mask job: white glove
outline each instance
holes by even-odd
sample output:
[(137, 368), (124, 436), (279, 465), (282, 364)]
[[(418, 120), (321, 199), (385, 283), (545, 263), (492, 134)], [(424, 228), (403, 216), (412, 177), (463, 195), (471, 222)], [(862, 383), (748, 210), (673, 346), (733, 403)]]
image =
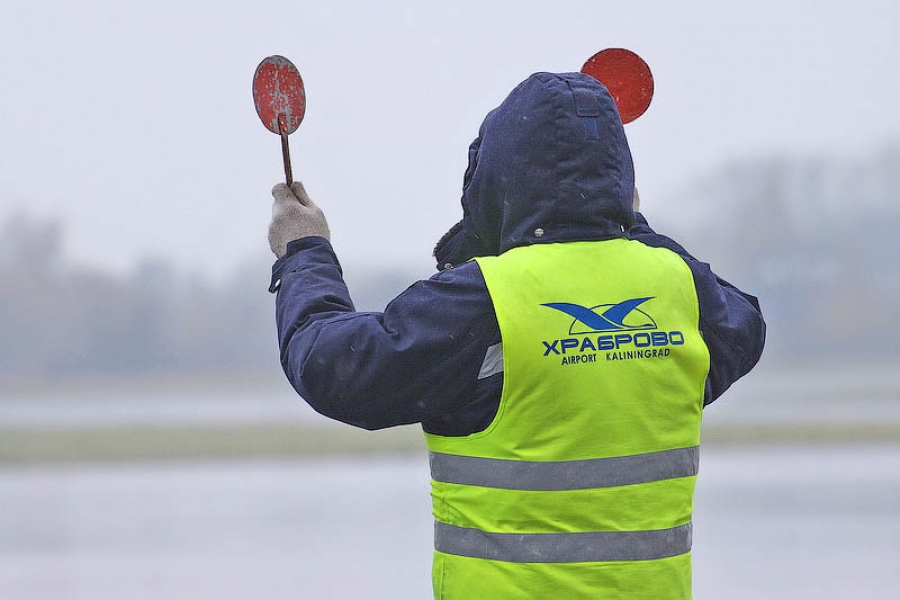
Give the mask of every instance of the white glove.
[(330, 231), (323, 212), (308, 196), (301, 182), (294, 182), (289, 189), (285, 183), (277, 184), (272, 191), (274, 199), (272, 220), (269, 227), (268, 238), (272, 252), (280, 259), (287, 253), (287, 244), (292, 241), (309, 236), (318, 236), (330, 240)]

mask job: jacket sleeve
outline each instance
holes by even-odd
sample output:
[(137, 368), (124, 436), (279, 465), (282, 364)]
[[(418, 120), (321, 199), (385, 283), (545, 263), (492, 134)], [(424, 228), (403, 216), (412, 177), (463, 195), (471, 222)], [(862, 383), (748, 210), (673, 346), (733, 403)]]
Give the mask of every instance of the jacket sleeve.
[[(329, 242), (322, 238), (310, 237), (289, 243), (287, 255), (274, 265), (271, 291), (277, 290), (276, 315), (282, 367), (294, 388), (319, 414), (368, 430), (426, 421), (458, 410), (471, 400), (489, 339), (496, 336), (496, 319), (477, 267), (466, 265), (439, 273), (429, 280), (419, 281), (397, 297), (381, 312), (356, 312), (342, 277), (342, 270)], [(474, 268), (479, 277), (472, 277)]]
[(710, 369), (707, 381), (704, 404), (708, 405), (719, 397), (736, 381), (751, 370), (760, 359), (765, 341), (766, 327), (757, 298), (740, 290), (712, 272), (709, 264), (698, 261), (676, 242), (669, 238), (654, 232), (641, 214), (637, 214), (636, 222), (629, 232), (631, 238), (650, 246), (666, 248), (680, 255), (689, 266), (693, 274), (700, 307), (700, 328), (710, 352)]

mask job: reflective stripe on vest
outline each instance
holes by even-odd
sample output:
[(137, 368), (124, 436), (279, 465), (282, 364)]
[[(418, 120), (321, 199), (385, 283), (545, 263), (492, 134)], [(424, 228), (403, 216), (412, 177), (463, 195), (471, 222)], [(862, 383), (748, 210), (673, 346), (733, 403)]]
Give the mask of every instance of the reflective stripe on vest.
[(638, 531), (613, 531), (527, 534), (494, 533), (435, 522), (435, 550), (449, 554), (508, 562), (531, 563), (576, 563), (606, 561), (636, 561), (662, 559), (687, 553), (691, 549), (692, 527), (691, 523), (664, 530)]
[(434, 452), (430, 453), (432, 479), (439, 482), (516, 490), (553, 491), (587, 489), (638, 484), (696, 475), (699, 467), (699, 445), (693, 447), (620, 457), (554, 462), (520, 461), (453, 455)]

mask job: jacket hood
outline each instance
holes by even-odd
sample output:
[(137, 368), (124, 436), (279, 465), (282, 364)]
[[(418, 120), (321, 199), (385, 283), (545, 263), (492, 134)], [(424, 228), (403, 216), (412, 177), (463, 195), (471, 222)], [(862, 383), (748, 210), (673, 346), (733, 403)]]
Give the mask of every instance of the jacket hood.
[(463, 220), (444, 236), (434, 251), (439, 268), (459, 264), (477, 256), (498, 255), (512, 248), (537, 243), (598, 240), (623, 236), (635, 219), (632, 207), (634, 180), (632, 157), (617, 108), (607, 89), (592, 77), (579, 73), (536, 73), (517, 86), (501, 104), (487, 115), (474, 142), (470, 146), (462, 194)]

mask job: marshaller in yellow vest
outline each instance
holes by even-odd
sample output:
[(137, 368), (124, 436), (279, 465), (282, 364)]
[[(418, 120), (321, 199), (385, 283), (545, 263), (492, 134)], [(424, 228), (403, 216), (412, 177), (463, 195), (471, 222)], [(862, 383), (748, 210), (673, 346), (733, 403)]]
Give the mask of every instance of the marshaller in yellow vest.
[[(300, 184), (276, 186), (269, 242), (278, 259), (273, 270), (281, 363), (290, 382), (307, 403), (323, 415), (367, 430), (420, 422), (430, 451), (434, 528), (433, 594), (442, 600), (690, 599), (693, 494), (698, 471), (701, 411), (756, 365), (764, 346), (765, 326), (757, 299), (725, 281), (675, 241), (654, 231), (640, 210), (631, 155), (615, 103), (603, 84), (581, 73), (536, 73), (517, 86), (485, 119), (469, 150), (462, 192), (463, 219), (442, 237), (434, 251), (439, 273), (408, 288), (379, 312), (356, 312), (344, 281), (323, 213)], [(378, 231), (379, 245), (402, 238), (402, 231)]]

